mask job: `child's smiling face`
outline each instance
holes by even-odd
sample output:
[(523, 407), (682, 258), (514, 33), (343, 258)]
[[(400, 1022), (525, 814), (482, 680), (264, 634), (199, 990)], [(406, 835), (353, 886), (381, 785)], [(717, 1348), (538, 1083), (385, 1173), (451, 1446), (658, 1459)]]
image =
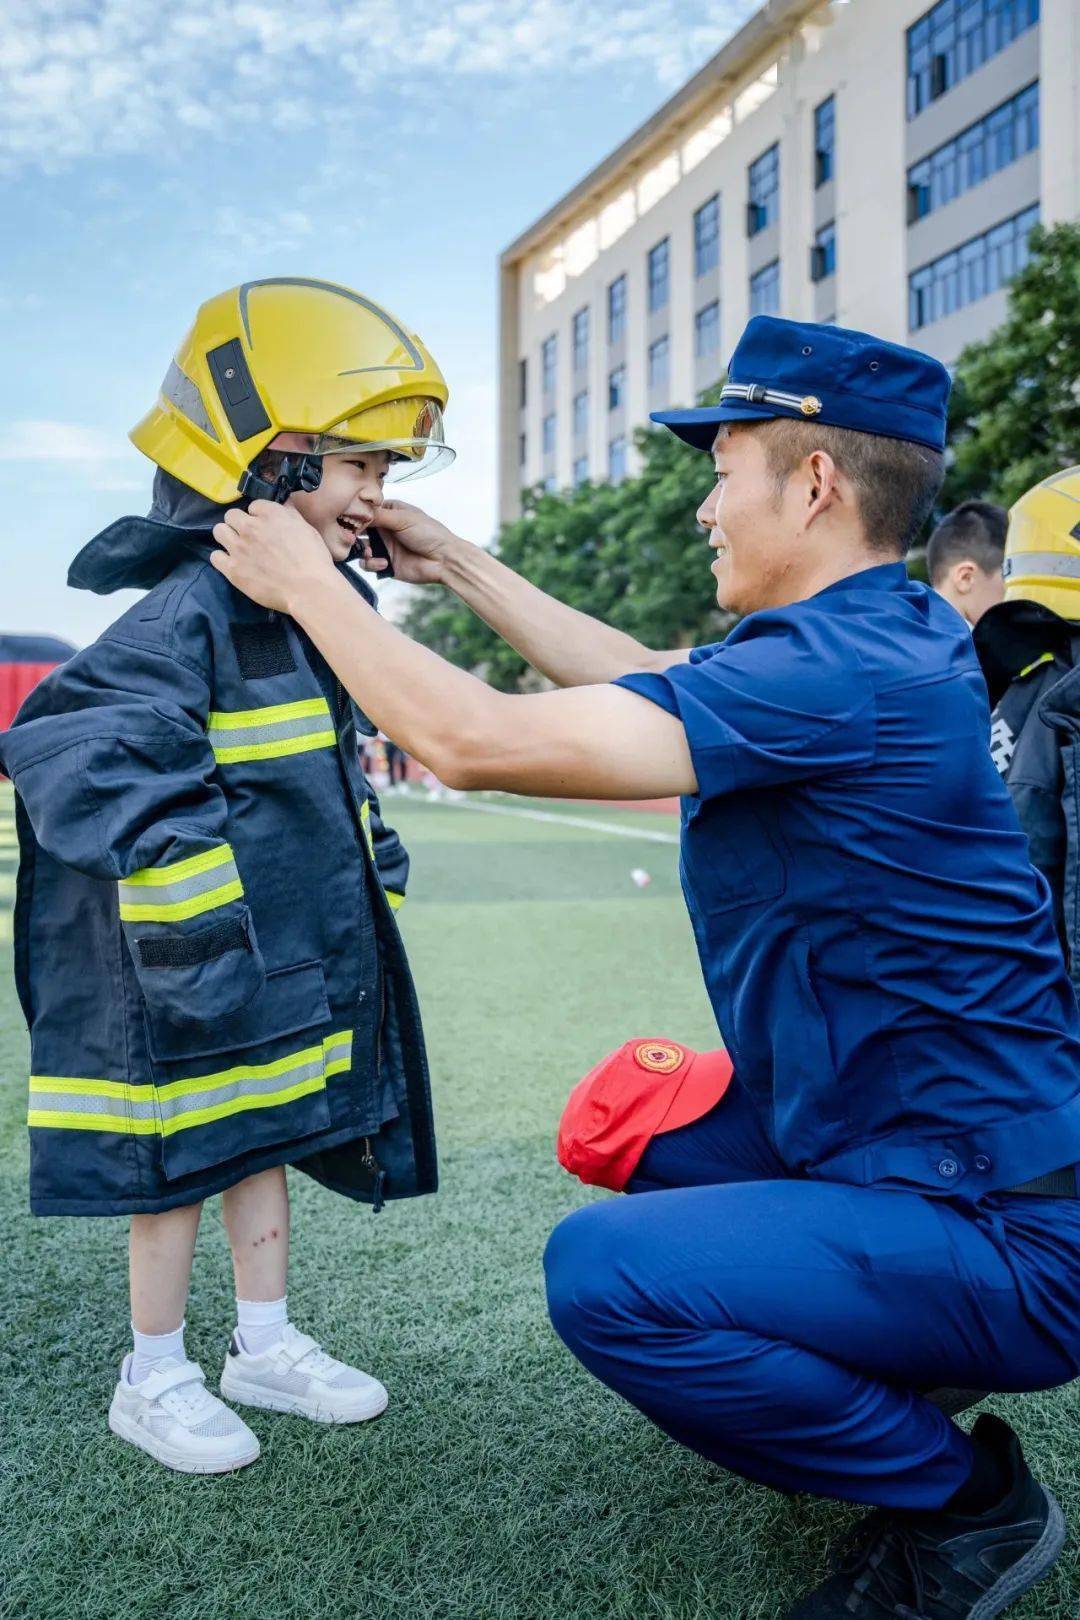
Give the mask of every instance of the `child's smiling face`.
[(318, 530), (336, 563), (346, 560), (360, 537), (365, 534), (383, 500), (383, 486), (390, 463), (390, 455), (386, 450), (368, 451), (358, 448), (357, 452), (340, 452), (322, 456), (322, 481), (314, 492), (294, 494), (291, 499), (306, 521)]
[[(345, 561), (374, 518), (383, 498), (383, 486), (390, 463), (390, 453), (384, 450), (367, 450), (358, 445), (355, 451), (336, 451), (321, 458), (322, 474), (319, 486), (315, 491), (294, 493), (289, 501), (319, 533), (335, 562)], [(307, 447), (307, 435), (281, 434), (274, 442), (273, 449), (303, 452)]]

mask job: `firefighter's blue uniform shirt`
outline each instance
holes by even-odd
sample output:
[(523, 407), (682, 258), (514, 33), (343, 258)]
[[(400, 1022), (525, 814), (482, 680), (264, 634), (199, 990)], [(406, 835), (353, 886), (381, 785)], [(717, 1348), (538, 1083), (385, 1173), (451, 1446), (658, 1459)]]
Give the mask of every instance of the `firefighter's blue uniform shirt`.
[(617, 682), (679, 716), (685, 727), (700, 790), (683, 802), (682, 879), (709, 994), (739, 1080), (758, 1103), (778, 1154), (792, 1175), (974, 1199), (1080, 1160), (1080, 1018), (1058, 945), (1046, 882), (1029, 863), (1026, 841), (988, 749), (988, 702), (968, 633), (954, 610), (897, 562), (873, 567), (839, 581), (807, 601), (751, 614), (719, 645), (701, 648), (663, 674), (631, 674)]

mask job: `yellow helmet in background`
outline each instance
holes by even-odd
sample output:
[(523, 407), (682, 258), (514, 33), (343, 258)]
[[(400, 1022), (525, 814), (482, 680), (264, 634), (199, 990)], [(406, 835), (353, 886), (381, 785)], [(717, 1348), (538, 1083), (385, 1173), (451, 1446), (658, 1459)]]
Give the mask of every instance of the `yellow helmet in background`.
[(1006, 601), (1023, 599), (1038, 602), (1066, 620), (1080, 620), (1080, 465), (1051, 475), (1021, 496), (1011, 508), (1003, 567)]
[(157, 401), (129, 434), (133, 443), (161, 468), (216, 503), (234, 501), (250, 468), (280, 433), (309, 435), (306, 453), (319, 456), (363, 447), (389, 451), (392, 476), (415, 476), (448, 464), (455, 457), (443, 438), (443, 414), (449, 391), (438, 367), (420, 340), (377, 303), (344, 286), (304, 278), (274, 278), (240, 284), (202, 303), (166, 374)]

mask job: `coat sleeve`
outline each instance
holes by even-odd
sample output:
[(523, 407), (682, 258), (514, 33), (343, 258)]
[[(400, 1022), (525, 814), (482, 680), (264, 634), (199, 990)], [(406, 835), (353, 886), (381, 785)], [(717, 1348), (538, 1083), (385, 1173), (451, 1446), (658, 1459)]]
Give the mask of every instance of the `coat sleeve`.
[(226, 800), (214, 776), (215, 760), (205, 731), (211, 689), (196, 665), (154, 648), (106, 636), (51, 673), (27, 699), (10, 730), (0, 735), (0, 763), (14, 783), (39, 844), (56, 861), (113, 888), (119, 919), (145, 1000), (172, 1020), (205, 1023), (240, 1009), (263, 987), (265, 971), (228, 833)]
[(379, 877), (391, 908), (397, 911), (404, 902), (410, 863), (408, 855), (397, 833), (383, 822), (378, 798), (370, 784), (365, 780), (366, 795), (362, 813), (371, 851)]

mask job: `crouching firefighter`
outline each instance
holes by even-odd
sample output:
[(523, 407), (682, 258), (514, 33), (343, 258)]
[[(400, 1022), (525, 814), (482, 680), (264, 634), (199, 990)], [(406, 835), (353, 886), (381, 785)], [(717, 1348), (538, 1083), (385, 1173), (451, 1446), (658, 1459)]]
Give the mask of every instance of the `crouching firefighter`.
[(1080, 995), (1080, 663), (1080, 466), (1052, 475), (1025, 493), (1011, 509), (1004, 562), (1005, 599), (986, 613), (975, 631), (975, 644), (993, 705), (990, 736), (992, 757), (1008, 787), (1028, 840), (1032, 862), (1049, 884), (1057, 928), (1075, 991)]
[(370, 523), (387, 477), (424, 473), (453, 458), (441, 435), (446, 383), (422, 343), (380, 306), (342, 286), (278, 278), (238, 286), (204, 303), (169, 368), (157, 401), (130, 436), (158, 467), (150, 516), (120, 518), (78, 553), (68, 583), (103, 594), (136, 586), (147, 593), (99, 638), (38, 686), (0, 741), (0, 763), (15, 784), (21, 856), (15, 922), (16, 985), (30, 1032), (31, 1209), (40, 1215), (129, 1215), (133, 1350), (125, 1357), (108, 1418), (112, 1430), (173, 1469), (201, 1473), (235, 1469), (259, 1456), (256, 1435), (211, 1392), (183, 1349), (183, 1319), (201, 1203), (218, 1192), (233, 1255), (238, 1316), (219, 1387), (231, 1402), (351, 1423), (378, 1415), (388, 1396), (376, 1379), (331, 1357), (287, 1319), (289, 1208), (284, 1166), (290, 1163), (346, 1197), (371, 1203), (435, 1191), (437, 1179), (428, 1072), (418, 1006), (394, 912), (403, 899), (408, 861), (359, 766), (358, 736), (374, 729), (293, 620), (254, 605), (209, 564), (212, 528), (226, 508), (261, 498), (294, 504), (320, 536), (342, 578), (371, 604), (374, 593), (346, 564), (380, 545)]

